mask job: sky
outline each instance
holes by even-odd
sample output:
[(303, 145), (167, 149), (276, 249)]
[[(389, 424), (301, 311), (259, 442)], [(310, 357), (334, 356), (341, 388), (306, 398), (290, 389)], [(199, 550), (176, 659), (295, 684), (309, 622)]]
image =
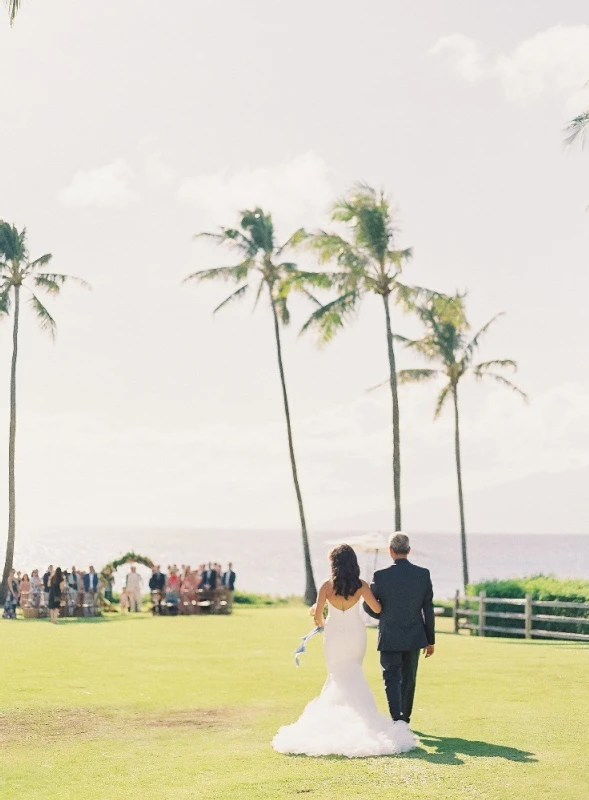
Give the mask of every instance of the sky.
[[(26, 0), (13, 28), (0, 18), (0, 218), (27, 227), (32, 257), (51, 251), (54, 270), (86, 278), (93, 291), (71, 286), (47, 302), (60, 327), (55, 345), (24, 309), (19, 366), (18, 493), (20, 526), (35, 528), (138, 525), (232, 528), (296, 528), (297, 522), (269, 311), (243, 302), (212, 318), (227, 286), (182, 286), (185, 275), (231, 258), (192, 238), (198, 232), (236, 223), (238, 210), (259, 204), (272, 213), (281, 240), (301, 226), (327, 225), (330, 202), (360, 179), (387, 190), (398, 212), (399, 245), (415, 248), (405, 279), (442, 291), (466, 290), (473, 328), (504, 311), (480, 350), (482, 358), (515, 358), (521, 367), (515, 381), (531, 396), (530, 406), (494, 385), (465, 384), (461, 400), (467, 509), (482, 532), (492, 487), (545, 485), (556, 472), (561, 486), (589, 464), (589, 381), (587, 355), (589, 269), (589, 151), (563, 151), (563, 127), (571, 116), (589, 106), (589, 12), (581, 0), (482, 3), (378, 0), (363, 6), (349, 0), (296, 3), (176, 0), (170, 14), (159, 0), (126, 0), (122, 3)], [(392, 519), (390, 399), (385, 390), (366, 392), (388, 376), (382, 307), (368, 298), (354, 323), (329, 346), (320, 349), (311, 335), (297, 336), (311, 309), (297, 298), (284, 349), (300, 475), (310, 529), (325, 529), (344, 520)], [(403, 388), (401, 397), (404, 527), (410, 531), (437, 528), (427, 509), (444, 504), (449, 524), (457, 524), (451, 413), (433, 423), (434, 386)], [(0, 333), (0, 449), (7, 446), (10, 327), (3, 320)], [(536, 509), (511, 503), (503, 516), (494, 509), (492, 530), (534, 531), (543, 525)], [(564, 504), (548, 529), (589, 531), (580, 503)], [(396, 309), (392, 318), (398, 333), (418, 335), (417, 323)], [(414, 356), (399, 350), (400, 367), (418, 366)], [(0, 487), (7, 482), (4, 459), (0, 462)]]

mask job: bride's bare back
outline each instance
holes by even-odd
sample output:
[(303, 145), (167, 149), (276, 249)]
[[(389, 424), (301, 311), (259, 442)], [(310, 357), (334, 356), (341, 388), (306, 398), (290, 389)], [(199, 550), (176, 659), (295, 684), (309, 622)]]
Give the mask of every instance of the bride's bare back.
[(381, 609), (381, 604), (377, 601), (368, 585), (365, 581), (361, 581), (361, 587), (353, 594), (346, 598), (335, 593), (332, 580), (328, 580), (321, 586), (318, 597), (315, 613), (315, 621), (318, 626), (323, 626), (323, 611), (327, 600), (335, 608), (341, 611), (351, 610), (362, 598), (366, 603), (375, 613), (380, 613)]

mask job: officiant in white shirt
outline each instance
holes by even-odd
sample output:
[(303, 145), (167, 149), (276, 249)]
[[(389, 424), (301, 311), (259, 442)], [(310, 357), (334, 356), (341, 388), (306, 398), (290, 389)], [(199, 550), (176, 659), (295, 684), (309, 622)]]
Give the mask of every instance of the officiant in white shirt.
[(142, 598), (143, 580), (142, 576), (138, 573), (135, 564), (131, 568), (131, 572), (127, 575), (126, 582), (126, 586), (131, 596), (130, 610), (133, 612), (138, 612), (141, 610)]

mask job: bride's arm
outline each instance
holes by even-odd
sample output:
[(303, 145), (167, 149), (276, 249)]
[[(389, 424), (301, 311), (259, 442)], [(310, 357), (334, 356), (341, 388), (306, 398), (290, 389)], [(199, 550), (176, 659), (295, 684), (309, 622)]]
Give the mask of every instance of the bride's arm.
[(365, 581), (362, 581), (361, 594), (366, 606), (368, 606), (374, 613), (378, 615), (382, 611), (382, 607), (381, 603), (377, 600), (371, 589)]
[(314, 619), (316, 626), (323, 628), (324, 626), (324, 620), (323, 613), (327, 599), (327, 584), (325, 583), (321, 586), (315, 607)]

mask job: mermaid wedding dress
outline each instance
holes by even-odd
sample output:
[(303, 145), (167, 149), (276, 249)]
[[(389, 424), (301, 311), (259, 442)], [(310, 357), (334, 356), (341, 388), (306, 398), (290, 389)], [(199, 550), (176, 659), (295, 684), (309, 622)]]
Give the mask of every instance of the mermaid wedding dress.
[(338, 755), (350, 757), (363, 757), (396, 754), (409, 751), (416, 746), (417, 739), (405, 723), (396, 723), (378, 712), (373, 695), (363, 673), (362, 664), (366, 649), (366, 629), (359, 612), (360, 601), (344, 612), (330, 604), (324, 630), (324, 646), (328, 675), (321, 694), (307, 705), (299, 719), (293, 724), (281, 727), (271, 743), (277, 752), (315, 756)]

